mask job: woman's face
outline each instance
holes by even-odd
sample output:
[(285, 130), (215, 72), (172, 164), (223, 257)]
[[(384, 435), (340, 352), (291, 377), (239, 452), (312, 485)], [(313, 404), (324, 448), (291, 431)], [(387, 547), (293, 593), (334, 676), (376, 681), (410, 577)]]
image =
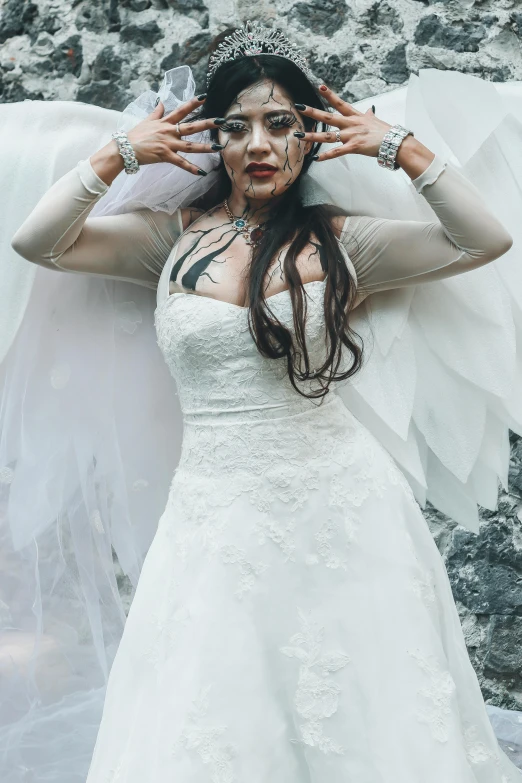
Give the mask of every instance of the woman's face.
[[(289, 95), (282, 87), (272, 80), (264, 79), (242, 91), (223, 115), (227, 121), (219, 129), (219, 143), (225, 146), (221, 154), (236, 196), (241, 195), (249, 201), (265, 200), (283, 195), (299, 175), (303, 164), (304, 156), (313, 145), (294, 136), (294, 131), (305, 131), (302, 119)], [(272, 166), (271, 170), (259, 173), (247, 167), (254, 163)]]

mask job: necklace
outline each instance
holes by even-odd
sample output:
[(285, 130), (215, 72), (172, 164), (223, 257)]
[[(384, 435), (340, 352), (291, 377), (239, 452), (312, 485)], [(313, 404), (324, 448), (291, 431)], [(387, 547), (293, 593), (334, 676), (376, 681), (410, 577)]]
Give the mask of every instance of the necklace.
[(259, 242), (263, 234), (264, 226), (259, 224), (253, 225), (249, 224), (244, 218), (236, 218), (231, 212), (226, 199), (222, 202), (234, 229), (238, 232), (242, 233), (247, 243), (252, 246), (256, 246)]

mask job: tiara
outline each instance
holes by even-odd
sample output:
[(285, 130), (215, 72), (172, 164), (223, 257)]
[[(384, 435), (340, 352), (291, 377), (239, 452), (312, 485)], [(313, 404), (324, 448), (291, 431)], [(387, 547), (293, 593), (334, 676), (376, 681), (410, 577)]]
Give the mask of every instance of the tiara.
[(209, 60), (209, 68), (207, 74), (207, 87), (216, 70), (225, 62), (234, 60), (244, 56), (253, 56), (261, 54), (275, 54), (291, 60), (310, 78), (314, 78), (305, 58), (299, 51), (295, 43), (291, 43), (281, 30), (264, 27), (258, 22), (246, 21), (243, 27), (237, 30), (233, 34), (226, 36), (213, 53)]

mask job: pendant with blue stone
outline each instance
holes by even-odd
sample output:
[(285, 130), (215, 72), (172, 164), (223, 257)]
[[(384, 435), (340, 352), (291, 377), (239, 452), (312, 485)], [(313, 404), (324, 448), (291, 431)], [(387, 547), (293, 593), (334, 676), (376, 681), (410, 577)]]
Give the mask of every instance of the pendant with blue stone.
[(263, 231), (259, 226), (249, 227), (246, 221), (242, 219), (236, 219), (232, 224), (235, 230), (243, 234), (244, 237), (247, 244), (252, 245), (256, 245), (261, 238)]
[(235, 218), (231, 212), (226, 199), (225, 198), (223, 205), (231, 222), (232, 226), (237, 232), (242, 233), (247, 244), (254, 246), (261, 240), (265, 226), (261, 227), (260, 225), (250, 226), (247, 220), (240, 218)]

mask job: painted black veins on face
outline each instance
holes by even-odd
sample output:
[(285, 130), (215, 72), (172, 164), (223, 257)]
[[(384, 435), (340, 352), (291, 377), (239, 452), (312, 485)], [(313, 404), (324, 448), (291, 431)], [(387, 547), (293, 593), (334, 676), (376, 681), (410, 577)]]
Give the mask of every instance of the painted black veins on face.
[[(285, 193), (300, 174), (304, 157), (311, 145), (294, 136), (294, 130), (305, 130), (302, 119), (291, 97), (275, 81), (264, 79), (240, 93), (224, 114), (225, 122), (218, 129), (218, 140), (223, 146), (221, 153), (224, 165), (231, 181), (231, 193), (227, 201), (232, 214), (245, 220), (252, 226), (265, 223), (270, 210)], [(198, 293), (211, 287), (229, 287), (231, 278), (236, 285), (247, 269), (251, 248), (233, 227), (223, 207), (219, 204), (183, 235), (183, 250), (171, 270), (170, 281), (175, 287)], [(266, 290), (284, 285), (284, 251), (280, 250), (267, 275)], [(258, 179), (245, 169), (252, 162), (268, 164), (276, 169), (272, 176)], [(325, 271), (320, 247), (312, 243), (317, 267)]]
[[(219, 127), (219, 142), (226, 147), (222, 152), (222, 158), (233, 185), (231, 200), (239, 202), (247, 209), (254, 206), (252, 202), (266, 200), (282, 195), (299, 175), (307, 145), (293, 135), (295, 130), (304, 131), (304, 125), (292, 99), (278, 84), (271, 80), (263, 80), (248, 88), (238, 95), (225, 114), (226, 123)], [(252, 162), (266, 162), (278, 169), (270, 179), (255, 179), (245, 169)]]

